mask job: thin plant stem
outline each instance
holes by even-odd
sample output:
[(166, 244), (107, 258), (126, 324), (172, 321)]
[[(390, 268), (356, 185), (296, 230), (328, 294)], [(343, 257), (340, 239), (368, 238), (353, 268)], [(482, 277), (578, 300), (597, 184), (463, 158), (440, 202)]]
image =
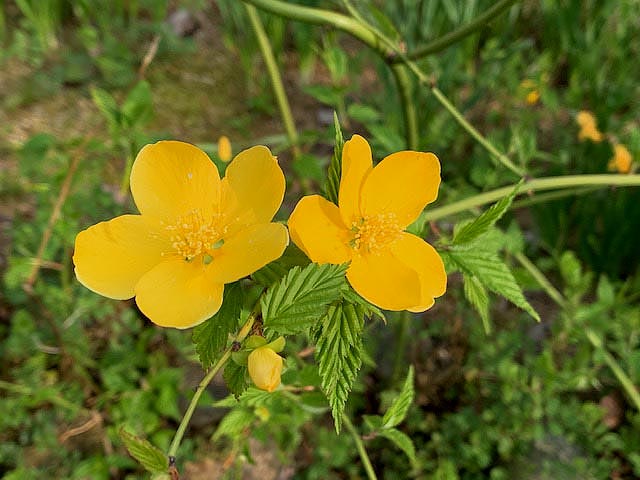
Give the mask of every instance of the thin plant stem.
[[(437, 52), (441, 51), (469, 35), (480, 29), (494, 18), (514, 4), (518, 0), (500, 0), (473, 19), (464, 25), (439, 37), (407, 54), (406, 57), (411, 60), (416, 60)], [(400, 62), (403, 60), (397, 57), (394, 62)]]
[[(202, 394), (214, 377), (231, 357), (232, 348), (230, 345), (216, 363), (207, 373), (197, 387), (195, 392), (175, 434), (167, 454), (170, 458), (175, 456), (185, 432)], [(260, 302), (258, 302), (246, 321), (239, 331), (234, 340), (236, 342), (242, 342), (250, 333), (257, 316), (257, 309)]]
[[(593, 347), (601, 353), (606, 363), (613, 373), (636, 407), (640, 412), (640, 394), (632, 381), (612, 355), (607, 350), (602, 339), (596, 332), (587, 327), (585, 334)], [(561, 293), (557, 290), (540, 270), (527, 257), (520, 253), (515, 255), (515, 257), (521, 265), (525, 268), (544, 290), (561, 308), (566, 309), (568, 302)]]
[(343, 415), (343, 422), (353, 439), (366, 472), (369, 480), (378, 480), (363, 443), (361, 438), (358, 432), (347, 415)]
[(466, 120), (462, 114), (448, 99), (434, 84), (431, 88), (433, 94), (440, 103), (471, 136), (490, 153), (495, 156), (498, 161), (518, 176), (523, 176), (525, 172), (514, 164), (507, 156), (499, 151), (486, 137), (481, 134)]
[(295, 158), (300, 154), (298, 142), (298, 135), (292, 113), (273, 51), (268, 37), (255, 7), (245, 3), (245, 8), (249, 17), (250, 22), (256, 36), (269, 75), (285, 129), (290, 144)]
[(405, 368), (405, 354), (409, 337), (408, 333), (411, 323), (411, 314), (407, 310), (399, 312), (397, 326), (397, 335), (395, 349), (395, 355), (392, 374), (392, 379), (394, 382), (399, 379), (403, 369)]
[(405, 66), (398, 64), (390, 66), (394, 77), (399, 94), (403, 111), (403, 115), (405, 131), (405, 136), (407, 147), (412, 150), (418, 150), (419, 146), (418, 131), (418, 126), (416, 113), (412, 91), (412, 85)]
[[(583, 186), (640, 186), (640, 174), (595, 174), (591, 175), (570, 175), (532, 179), (523, 184), (520, 191), (525, 192), (572, 188)], [(517, 184), (507, 186), (486, 192), (437, 208), (426, 211), (423, 215), (427, 221), (433, 221), (494, 202), (511, 193)]]
[(607, 187), (605, 186), (587, 186), (585, 187), (568, 188), (562, 190), (549, 192), (537, 195), (530, 198), (524, 198), (513, 203), (511, 208), (514, 209), (523, 208), (542, 203), (547, 203), (551, 201), (572, 196), (577, 196), (592, 192)]

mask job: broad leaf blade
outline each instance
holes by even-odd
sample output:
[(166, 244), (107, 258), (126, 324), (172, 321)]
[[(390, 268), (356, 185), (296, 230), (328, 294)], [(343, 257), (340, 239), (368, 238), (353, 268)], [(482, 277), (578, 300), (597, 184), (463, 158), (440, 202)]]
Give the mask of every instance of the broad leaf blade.
[(327, 264), (322, 265), (311, 264), (303, 268), (295, 267), (265, 294), (261, 302), (264, 328), (272, 329), (281, 334), (293, 334), (303, 332), (319, 320), (326, 313), (329, 304), (337, 300), (346, 285), (345, 274), (347, 266)]
[(153, 445), (148, 441), (129, 432), (123, 426), (119, 430), (119, 435), (123, 441), (130, 455), (134, 458), (148, 471), (152, 473), (162, 473), (167, 471), (168, 465), (168, 458), (161, 450)]
[(486, 233), (508, 210), (522, 183), (521, 180), (510, 194), (503, 198), (492, 206), (471, 222), (466, 224), (455, 233), (453, 241), (454, 245), (461, 245), (469, 243), (475, 240), (480, 236)]
[(397, 426), (404, 420), (409, 409), (413, 401), (414, 395), (414, 370), (411, 365), (401, 391), (383, 417), (383, 428), (389, 428)]
[(246, 376), (247, 368), (237, 364), (233, 361), (229, 361), (226, 366), (223, 373), (223, 378), (231, 393), (237, 398), (246, 390), (247, 386)]

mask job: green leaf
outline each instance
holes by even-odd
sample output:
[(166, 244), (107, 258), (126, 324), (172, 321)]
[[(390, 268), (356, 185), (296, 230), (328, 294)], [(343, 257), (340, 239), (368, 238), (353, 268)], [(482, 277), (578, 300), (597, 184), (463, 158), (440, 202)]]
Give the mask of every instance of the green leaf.
[(225, 288), (223, 304), (215, 315), (203, 323), (194, 328), (192, 338), (201, 363), (205, 370), (212, 366), (218, 359), (227, 344), (230, 335), (236, 330), (244, 299), (244, 291), (239, 282), (224, 286)]
[(90, 92), (93, 102), (106, 120), (110, 129), (114, 129), (118, 127), (120, 123), (120, 110), (113, 96), (103, 89), (97, 88), (91, 88)]
[(376, 306), (370, 303), (359, 295), (359, 294), (349, 287), (350, 288), (345, 288), (342, 292), (342, 297), (346, 302), (351, 303), (355, 305), (363, 311), (365, 317), (370, 318), (376, 317), (381, 320), (386, 324), (387, 322), (385, 317), (383, 311)]
[(121, 427), (119, 430), (119, 436), (123, 441), (130, 455), (134, 458), (148, 471), (152, 473), (159, 473), (166, 472), (168, 467), (168, 458), (161, 450), (153, 445), (148, 441), (133, 434)]
[(495, 293), (504, 297), (539, 321), (540, 318), (538, 314), (528, 302), (524, 296), (523, 293), (506, 264), (501, 260), (495, 252), (485, 251), (480, 249), (466, 250), (456, 250), (455, 248), (448, 251), (445, 255), (466, 275), (470, 275), (475, 276), (480, 283), (486, 288)]
[(223, 436), (227, 436), (235, 440), (241, 434), (243, 430), (251, 425), (255, 419), (253, 412), (243, 408), (235, 408), (228, 413), (221, 421), (213, 436), (214, 441)]
[(334, 111), (334, 118), (335, 140), (334, 152), (327, 173), (327, 182), (324, 189), (327, 199), (335, 204), (338, 204), (338, 197), (341, 175), (341, 166), (342, 152), (344, 144), (344, 139), (337, 114)]
[(466, 224), (455, 233), (453, 241), (454, 245), (462, 245), (472, 242), (485, 233), (504, 215), (511, 205), (514, 198), (523, 182), (522, 179), (510, 194), (503, 198), (484, 212), (474, 220)]
[(137, 83), (135, 87), (130, 91), (122, 106), (122, 113), (127, 122), (127, 127), (145, 124), (151, 117), (153, 104), (152, 97), (152, 93), (148, 82), (143, 80)]
[(401, 423), (405, 418), (409, 408), (413, 402), (414, 394), (414, 371), (413, 366), (410, 366), (409, 370), (402, 389), (398, 396), (384, 415), (383, 420), (383, 428), (389, 428), (394, 427)]
[(293, 266), (304, 266), (309, 265), (310, 261), (306, 255), (294, 244), (290, 243), (283, 254), (280, 258), (268, 264), (252, 274), (252, 279), (264, 286), (269, 287), (284, 277)]
[(364, 310), (356, 305), (345, 302), (331, 305), (316, 334), (316, 358), (318, 362), (322, 389), (328, 399), (333, 415), (336, 432), (340, 432), (345, 405), (362, 363), (362, 332), (364, 325)]
[(231, 393), (237, 398), (246, 390), (247, 386), (246, 376), (247, 368), (240, 365), (233, 361), (228, 361), (223, 373), (223, 378)]
[(464, 287), (464, 293), (466, 298), (479, 314), (482, 320), (486, 335), (490, 334), (492, 329), (489, 317), (489, 300), (487, 292), (485, 288), (479, 280), (474, 275), (463, 275)]
[(388, 439), (391, 441), (406, 454), (413, 468), (417, 468), (417, 461), (415, 447), (410, 437), (404, 433), (394, 428), (380, 430), (377, 434)]
[(310, 264), (304, 268), (296, 267), (292, 268), (287, 275), (265, 293), (261, 302), (264, 327), (282, 334), (303, 332), (325, 315), (329, 304), (337, 300), (346, 285), (345, 276), (347, 265), (317, 264)]

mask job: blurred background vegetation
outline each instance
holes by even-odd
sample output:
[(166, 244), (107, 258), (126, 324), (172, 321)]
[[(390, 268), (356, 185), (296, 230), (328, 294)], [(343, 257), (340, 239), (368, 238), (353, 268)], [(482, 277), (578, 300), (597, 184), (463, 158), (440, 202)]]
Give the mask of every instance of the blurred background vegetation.
[[(251, 144), (269, 144), (288, 175), (287, 197), (279, 218), (286, 219), (299, 195), (320, 189), (332, 150), (334, 110), (338, 113), (346, 137), (358, 132), (370, 138), (376, 157), (407, 148), (400, 100), (389, 65), (354, 39), (331, 30), (260, 13), (283, 78), (301, 140), (294, 150), (285, 134), (261, 53), (242, 2), (234, 0), (5, 0), (0, 7), (0, 358), (0, 472), (5, 479), (126, 479), (146, 475), (127, 454), (117, 433), (121, 425), (167, 448), (201, 372), (189, 333), (155, 327), (138, 313), (133, 302), (115, 302), (91, 293), (75, 281), (71, 259), (75, 234), (89, 225), (135, 209), (123, 181), (128, 164), (144, 144), (168, 137), (203, 146), (223, 171), (216, 147), (218, 136), (229, 136), (235, 154)], [(448, 292), (432, 309), (407, 323), (368, 324), (365, 337), (366, 361), (347, 408), (362, 430), (370, 457), (381, 478), (489, 479), (640, 479), (640, 413), (621, 385), (614, 368), (621, 368), (635, 385), (640, 385), (640, 191), (636, 188), (582, 188), (560, 197), (538, 195), (515, 202), (512, 212), (500, 222), (503, 244), (516, 276), (543, 320), (539, 323), (501, 300), (492, 303), (490, 335), (464, 299), (461, 278), (452, 274)], [(606, 172), (616, 144), (625, 145), (635, 160), (640, 157), (640, 2), (636, 0), (521, 0), (463, 41), (417, 62), (476, 128), (534, 177)], [(285, 383), (310, 386), (305, 396), (255, 395), (230, 409), (222, 383), (214, 385), (197, 413), (181, 451), (183, 478), (342, 479), (363, 477), (357, 453), (348, 435), (336, 436), (302, 339), (288, 341)], [(437, 152), (444, 171), (438, 207), (518, 180), (498, 164), (444, 110), (429, 91), (414, 82), (409, 87), (418, 118), (420, 150)], [(349, 4), (384, 32), (404, 40), (408, 51), (468, 22), (495, 3), (491, 0), (412, 0), (340, 2), (301, 0), (299, 4), (339, 10)], [(405, 378), (407, 359), (415, 367), (415, 402), (401, 428), (416, 444), (417, 466), (376, 432), (367, 435), (367, 416), (383, 413)], [(604, 141), (579, 140), (575, 116), (581, 110), (593, 111)], [(562, 301), (554, 303), (540, 287), (522, 257), (550, 279)], [(431, 231), (450, 235), (453, 218), (432, 224)]]

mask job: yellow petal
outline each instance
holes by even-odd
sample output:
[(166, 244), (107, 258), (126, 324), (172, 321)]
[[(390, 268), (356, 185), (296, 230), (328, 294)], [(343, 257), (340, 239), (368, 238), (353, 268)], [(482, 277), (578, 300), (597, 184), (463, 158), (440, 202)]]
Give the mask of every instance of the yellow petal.
[(338, 207), (334, 204), (317, 195), (302, 197), (289, 218), (288, 225), (292, 240), (313, 262), (338, 264), (346, 262), (351, 258), (352, 250), (347, 246), (348, 238), (348, 232), (342, 221)]
[(250, 353), (248, 359), (248, 368), (249, 376), (257, 387), (272, 393), (281, 383), (281, 374), (283, 366), (283, 359), (276, 353), (268, 347), (258, 347)]
[(379, 253), (354, 257), (346, 275), (349, 282), (356, 292), (371, 303), (383, 309), (390, 310), (404, 310), (420, 304), (422, 299), (420, 279), (416, 271), (397, 259), (392, 253), (390, 248)]
[(394, 214), (399, 225), (404, 228), (415, 220), (428, 203), (433, 202), (437, 197), (440, 180), (440, 164), (435, 154), (410, 151), (403, 151), (389, 155), (378, 164), (367, 177), (362, 188), (360, 207), (363, 215)]
[[(284, 175), (275, 158), (267, 147), (261, 146), (255, 146), (238, 154), (226, 169), (225, 180), (233, 194), (233, 203), (224, 206), (225, 213), (231, 209), (244, 217), (244, 223), (266, 223), (270, 222), (282, 203), (285, 189), (285, 180)], [(248, 212), (252, 214), (247, 217)]]
[(288, 243), (288, 234), (285, 225), (274, 223), (252, 225), (241, 230), (233, 236), (225, 239), (223, 245), (213, 252), (213, 260), (210, 265), (211, 271), (210, 277), (214, 282), (225, 283), (230, 283), (251, 274), (282, 255)]
[(439, 297), (445, 293), (447, 282), (447, 277), (442, 259), (434, 248), (429, 244), (417, 236), (404, 232), (398, 240), (392, 244), (391, 249), (394, 256), (401, 262), (408, 267), (413, 269), (418, 274), (421, 296), (420, 302), (407, 309), (414, 312), (419, 312), (424, 311), (431, 307), (434, 303), (434, 298)]
[(135, 287), (136, 302), (141, 311), (153, 322), (159, 326), (183, 329), (195, 326), (214, 315), (218, 310), (222, 302), (224, 285), (211, 280), (207, 266), (202, 262), (195, 260), (191, 262), (187, 262), (179, 258), (171, 258), (161, 263), (142, 277)]
[(139, 153), (132, 168), (131, 177), (131, 192), (141, 214), (171, 221), (197, 209), (205, 218), (209, 218), (218, 211), (220, 182), (217, 168), (204, 152), (191, 144), (175, 141), (162, 141), (154, 144), (146, 145)]
[(140, 215), (124, 215), (105, 222), (99, 223), (79, 233), (76, 238), (73, 259), (76, 277), (87, 288), (106, 297), (117, 299), (127, 299), (134, 296), (134, 287), (142, 276), (162, 261), (162, 253), (171, 250), (170, 242), (163, 236), (160, 228), (155, 228)]
[(339, 191), (339, 206), (341, 215), (345, 224), (350, 225), (355, 220), (361, 216), (359, 206), (361, 189), (365, 178), (372, 168), (372, 155), (370, 146), (364, 138), (358, 135), (353, 135), (351, 139), (344, 144), (342, 155), (342, 164), (341, 179)]

